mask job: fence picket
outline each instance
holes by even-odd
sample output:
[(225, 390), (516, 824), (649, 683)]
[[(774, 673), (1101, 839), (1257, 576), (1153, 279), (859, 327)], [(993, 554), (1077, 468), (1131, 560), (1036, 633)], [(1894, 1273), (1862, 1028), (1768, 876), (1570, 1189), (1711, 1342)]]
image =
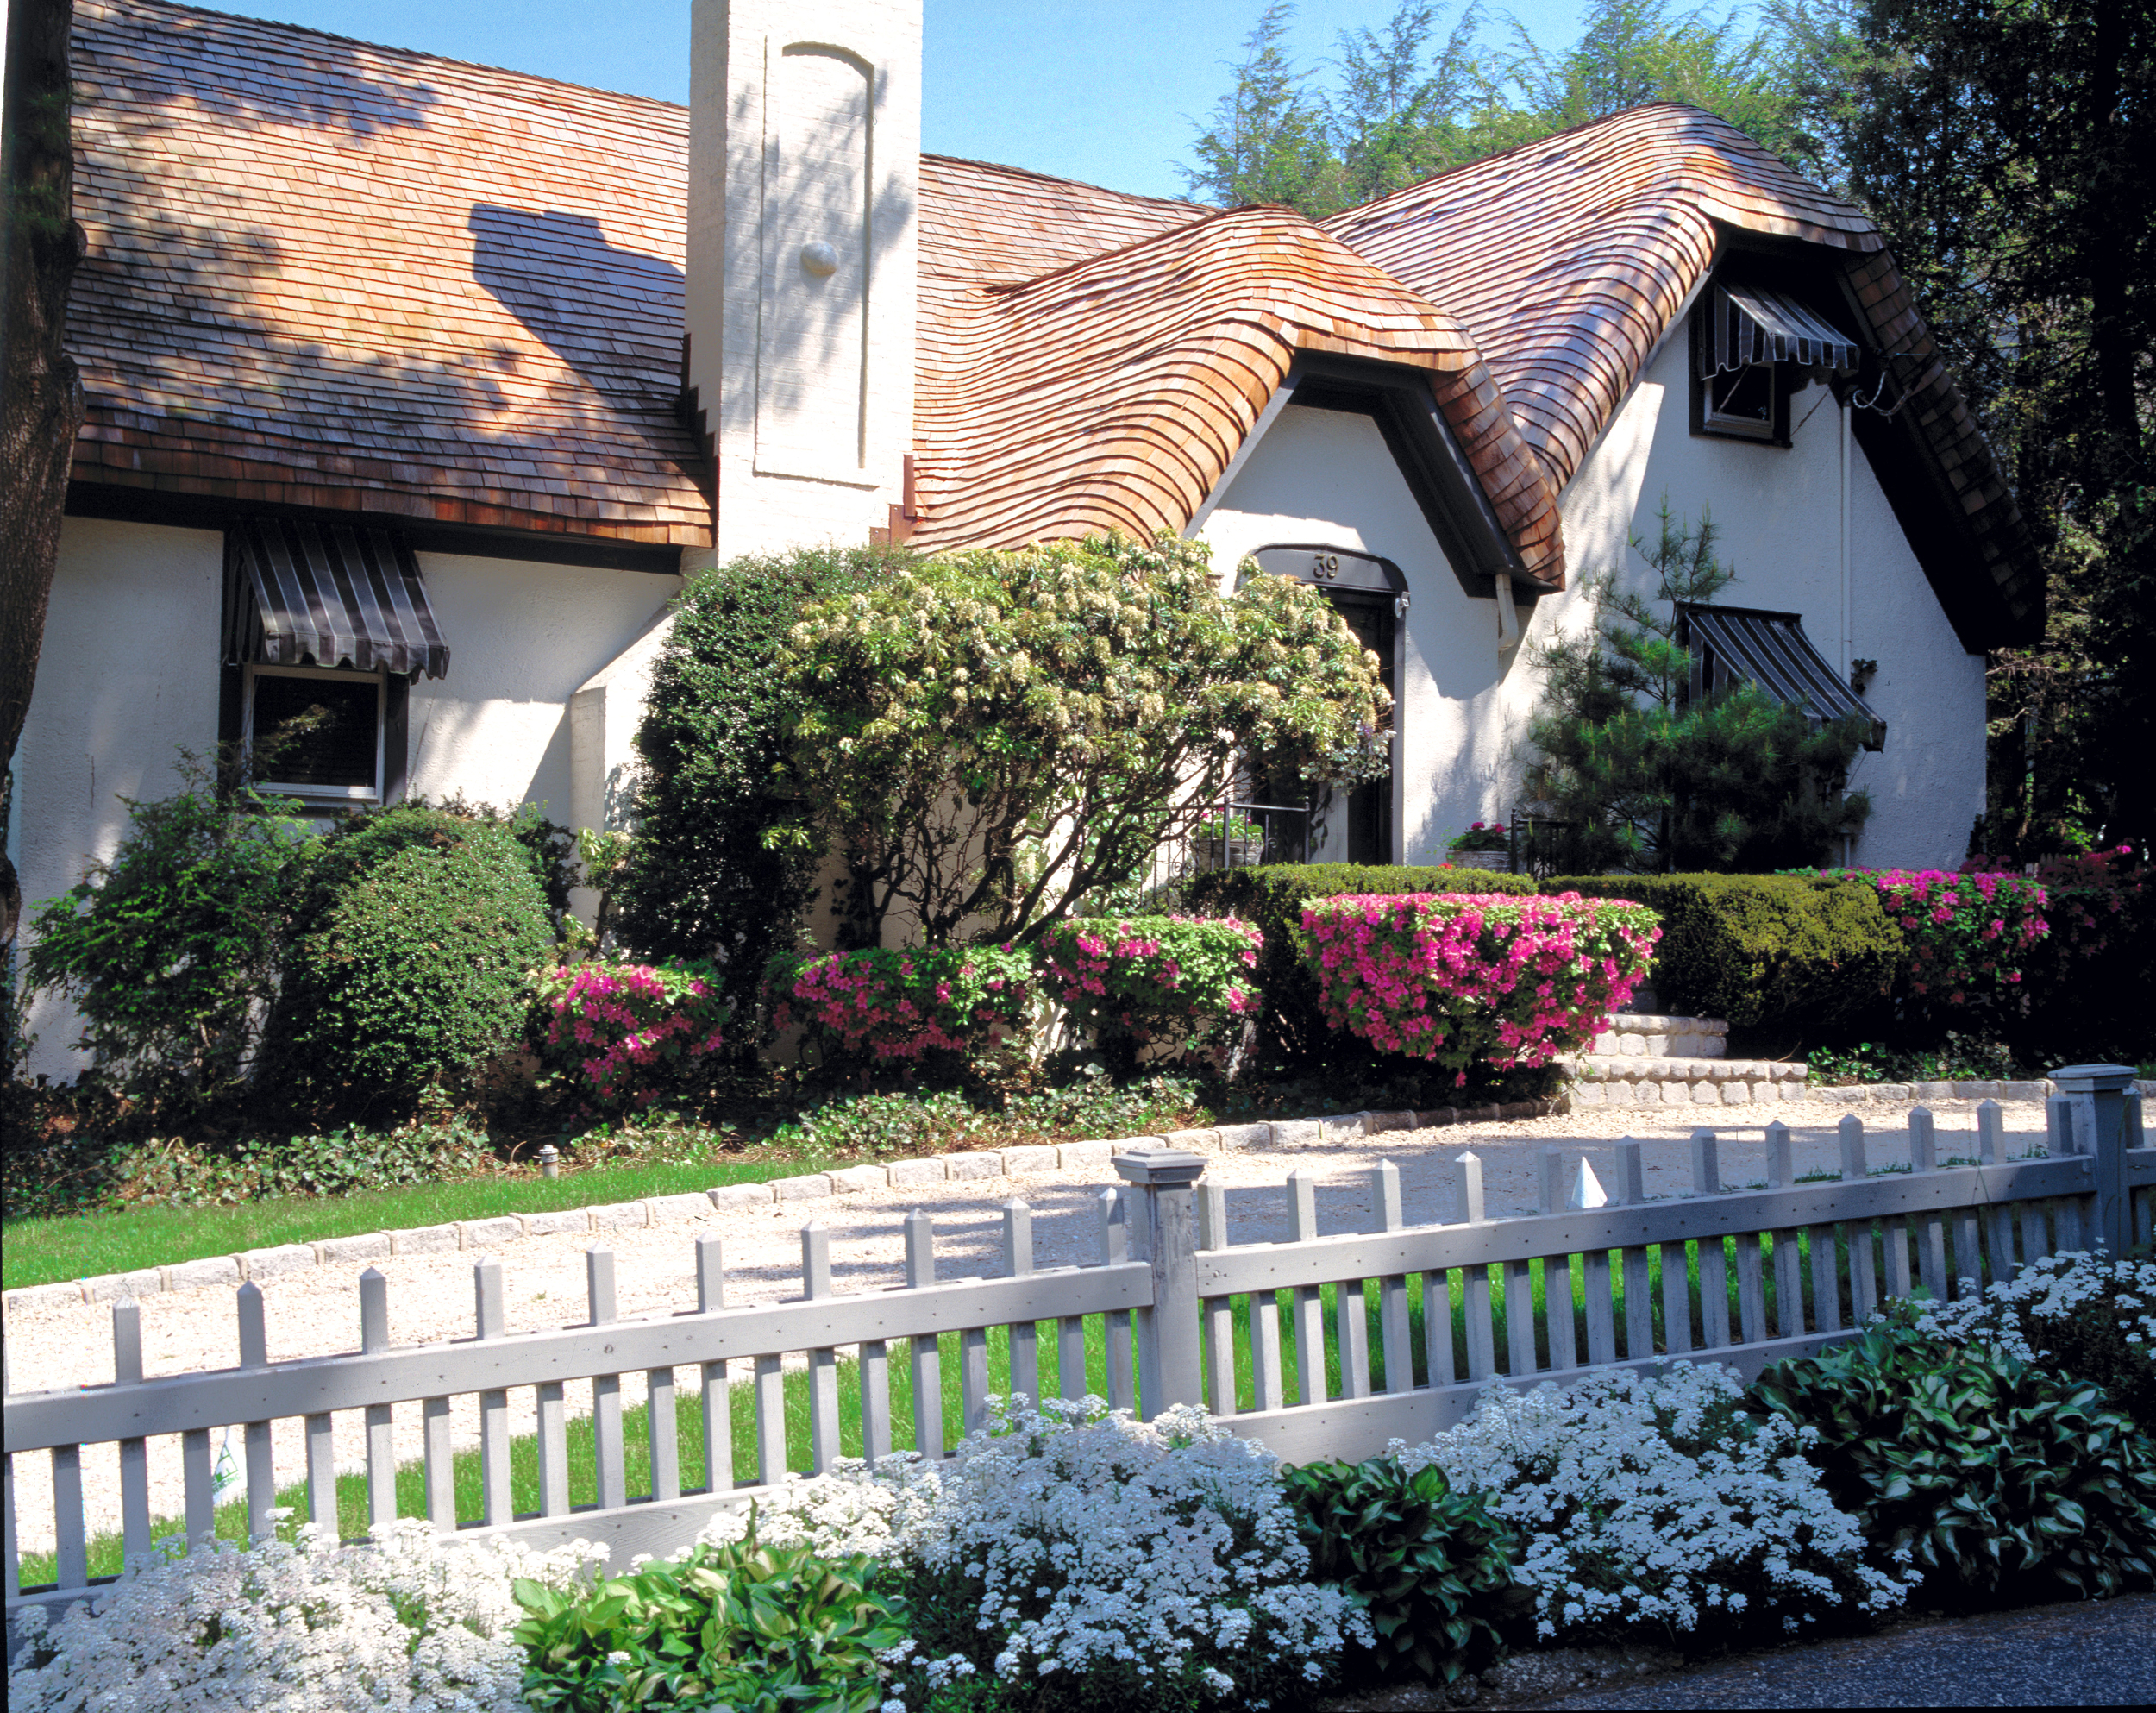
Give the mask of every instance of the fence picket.
[(2022, 1261), (2026, 1264), (2047, 1258), (2052, 1252), (2046, 1226), (2044, 1201), (2032, 1201), (2021, 1204), (2020, 1208)]
[[(1405, 1275), (1393, 1275), (1380, 1279), (1380, 1346), (1388, 1393), (1413, 1390), (1412, 1323), (1407, 1280)], [(1379, 1231), (1394, 1231), (1405, 1228), (1399, 1168), (1393, 1162), (1382, 1160), (1371, 1170), (1371, 1193)]]
[[(618, 1509), (627, 1503), (619, 1373), (592, 1376), (594, 1460), (598, 1505), (603, 1509)], [(595, 1327), (611, 1324), (618, 1318), (613, 1252), (609, 1247), (596, 1246), (586, 1248), (588, 1323)]]
[[(1574, 1312), (1572, 1260), (1570, 1254), (1557, 1254), (1544, 1259), (1544, 1282), (1545, 1330), (1551, 1370), (1564, 1371), (1577, 1365)], [(1545, 1215), (1557, 1215), (1564, 1210), (1562, 1152), (1556, 1146), (1545, 1145), (1539, 1157), (1539, 1210)]]
[(63, 1588), (82, 1588), (88, 1581), (85, 1522), (80, 1446), (69, 1445), (52, 1446), (50, 1454), (53, 1501), (57, 1575), (57, 1585)]
[[(1200, 1305), (1209, 1409), (1216, 1417), (1236, 1414), (1238, 1405), (1234, 1360), (1233, 1300), (1225, 1297), (1206, 1298)], [(1225, 1191), (1220, 1185), (1200, 1183), (1196, 1189), (1200, 1251), (1211, 1252), (1227, 1248)]]
[[(1487, 1264), (1476, 1264), (1463, 1269), (1463, 1295), (1469, 1380), (1482, 1380), (1495, 1373), (1496, 1366), (1489, 1269)], [(1470, 1151), (1460, 1154), (1454, 1162), (1459, 1214), (1463, 1223), (1476, 1226), (1486, 1222), (1484, 1188), (1480, 1158)]]
[(1764, 1343), (1768, 1338), (1762, 1247), (1758, 1233), (1739, 1233), (1734, 1238), (1741, 1340), (1746, 1344)]
[(1421, 1273), (1428, 1384), (1434, 1388), (1457, 1384), (1453, 1333), (1453, 1320), (1449, 1272), (1441, 1270)]
[[(924, 1459), (940, 1459), (944, 1455), (939, 1340), (934, 1334), (910, 1338), (908, 1346), (917, 1450)], [(906, 1285), (912, 1289), (929, 1288), (936, 1283), (933, 1222), (924, 1211), (915, 1209), (906, 1219)]]
[[(1726, 1252), (1722, 1239), (1718, 1234), (1699, 1239), (1696, 1258), (1699, 1288), (1702, 1346), (1708, 1351), (1728, 1347), (1730, 1341)], [(1708, 1196), (1720, 1195), (1718, 1137), (1713, 1131), (1702, 1128), (1694, 1133), (1691, 1140), (1695, 1195)]]
[[(1989, 1283), (2009, 1282), (2015, 1271), (2015, 1258), (2014, 1208), (2004, 1202), (1990, 1205), (1984, 1214), (1990, 1264)], [(2004, 1161), (2002, 1110), (1995, 1100), (1980, 1102), (1977, 1111), (1979, 1164), (1989, 1166)], [(1979, 1288), (1986, 1282), (1985, 1275), (1977, 1274)]]
[(960, 1376), (963, 1431), (970, 1434), (987, 1426), (989, 1421), (987, 1401), (991, 1390), (987, 1333), (986, 1327), (966, 1327), (959, 1332)]
[[(1290, 1309), (1296, 1353), (1298, 1404), (1307, 1405), (1326, 1401), (1322, 1291), (1317, 1285), (1300, 1286), (1290, 1292)], [(1314, 1204), (1315, 1177), (1308, 1169), (1297, 1168), (1287, 1178), (1291, 1241), (1307, 1241), (1318, 1236)]]
[(536, 1442), (542, 1515), (551, 1517), (567, 1515), (570, 1509), (564, 1384), (561, 1382), (542, 1382), (535, 1387), (536, 1428)]
[(1814, 1328), (1817, 1333), (1830, 1333), (1840, 1330), (1844, 1323), (1840, 1312), (1840, 1297), (1836, 1231), (1833, 1225), (1814, 1225), (1805, 1228), (1810, 1258)]
[[(1802, 1246), (1796, 1229), (1776, 1229), (1768, 1235), (1773, 1255), (1774, 1322), (1781, 1337), (1800, 1336), (1806, 1331)], [(1793, 1183), (1793, 1158), (1791, 1134), (1786, 1125), (1776, 1120), (1766, 1126), (1767, 1181), (1770, 1188), (1789, 1188)]]
[[(1852, 1326), (1863, 1327), (1878, 1305), (1871, 1220), (1858, 1219), (1846, 1222)], [(1844, 1181), (1862, 1183), (1869, 1177), (1863, 1125), (1854, 1114), (1847, 1114), (1839, 1122), (1838, 1133), (1841, 1155), (1841, 1175)]]
[(787, 1467), (782, 1352), (756, 1356), (753, 1369), (754, 1402), (756, 1425), (757, 1480), (761, 1484), (774, 1484), (785, 1480)]
[[(482, 1490), (481, 1521), (491, 1526), (505, 1525), (514, 1518), (507, 1390), (482, 1390), (479, 1396)], [(498, 1258), (486, 1255), (473, 1264), (475, 1333), (479, 1340), (499, 1339), (505, 1334), (505, 1295), (502, 1266)], [(310, 1437), (310, 1500), (315, 1479)], [(327, 1479), (334, 1490), (334, 1472)]]
[[(124, 1553), (130, 1557), (151, 1551), (151, 1521), (148, 1498), (146, 1440), (139, 1437), (120, 1440), (118, 1447)], [(120, 1384), (140, 1383), (143, 1377), (139, 1304), (131, 1298), (115, 1302), (111, 1313), (115, 1352), (115, 1381)]]
[[(1918, 1275), (1934, 1302), (1946, 1302), (1948, 1293), (1945, 1220), (1942, 1214), (1922, 1216), (1915, 1225)], [(1934, 1114), (1919, 1106), (1908, 1114), (1911, 1172), (1927, 1174), (1938, 1169)]]
[[(730, 1490), (736, 1483), (731, 1434), (732, 1424), (728, 1364), (721, 1360), (701, 1363), (699, 1377), (705, 1459), (704, 1483), (707, 1490), (717, 1493)], [(695, 1243), (699, 1314), (709, 1315), (724, 1308), (723, 1239), (715, 1234), (699, 1235)]]
[(214, 1468), (208, 1428), (185, 1430), (182, 1434), (182, 1457), (185, 1528), (188, 1548), (191, 1552), (215, 1538)]
[[(1037, 1323), (1019, 1321), (1009, 1327), (1009, 1392), (1024, 1395), (1030, 1403), (1037, 1405), (1041, 1398)], [(1014, 1198), (1003, 1208), (1003, 1239), (1006, 1275), (1013, 1277), (1029, 1275), (1034, 1271), (1030, 1207), (1022, 1200)]]
[[(395, 1462), (391, 1405), (367, 1405), (364, 1415), (369, 1534), (381, 1540), (396, 1520)], [(370, 1266), (360, 1275), (361, 1349), (370, 1354), (390, 1347), (385, 1275)]]
[[(1653, 1306), (1650, 1246), (1626, 1246), (1620, 1252), (1626, 1321), (1626, 1355), (1634, 1358), (1654, 1354)], [(1620, 1206), (1640, 1207), (1646, 1203), (1640, 1145), (1628, 1135), (1619, 1141), (1616, 1151), (1617, 1202)]]
[[(250, 1421), (243, 1426), (243, 1451), (250, 1544), (259, 1544), (273, 1536), (275, 1493), (270, 1421)], [(266, 1368), (268, 1365), (264, 1298), (259, 1285), (251, 1281), (238, 1287), (235, 1300), (242, 1370)]]
[[(820, 1475), (827, 1472), (842, 1454), (836, 1349), (825, 1346), (807, 1350), (811, 1472)], [(800, 1230), (803, 1296), (811, 1301), (828, 1298), (833, 1295), (829, 1229), (818, 1220), (812, 1220)]]
[[(1131, 1311), (1112, 1311), (1104, 1315), (1105, 1373), (1111, 1408), (1135, 1409), (1138, 1401)], [(1099, 1202), (1103, 1264), (1119, 1264), (1131, 1260), (1131, 1202), (1121, 1185), (1104, 1190)]]

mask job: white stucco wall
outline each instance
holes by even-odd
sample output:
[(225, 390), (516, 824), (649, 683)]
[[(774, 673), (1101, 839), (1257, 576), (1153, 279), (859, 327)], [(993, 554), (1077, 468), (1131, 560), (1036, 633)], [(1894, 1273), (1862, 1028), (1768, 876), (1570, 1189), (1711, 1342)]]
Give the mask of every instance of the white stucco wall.
[(1473, 822), (1508, 813), (1526, 760), (1525, 731), (1541, 690), (1529, 658), (1534, 643), (1588, 624), (1587, 579), (1608, 573), (1651, 593), (1651, 573), (1626, 542), (1652, 534), (1664, 494), (1677, 517), (1694, 522), (1710, 506), (1720, 533), (1719, 555), (1739, 574), (1724, 603), (1800, 612), (1812, 643), (1839, 670), (1854, 656), (1880, 662), (1865, 697), (1889, 725), (1885, 750), (1860, 756), (1852, 782), (1871, 792), (1875, 811), (1852, 858), (1868, 866), (1951, 866), (1959, 861), (1984, 796), (1984, 657), (1964, 652), (1858, 448), (1850, 449), (1850, 637), (1842, 636), (1840, 418), (1830, 393), (1814, 386), (1792, 401), (1792, 445), (1785, 449), (1690, 435), (1683, 331), (1679, 323), (1561, 498), (1570, 569), (1568, 589), (1523, 610), (1523, 645), (1499, 655), (1495, 601), (1468, 598), (1448, 567), (1374, 424), (1363, 417), (1289, 406), (1235, 474), (1200, 531), (1225, 578), (1245, 553), (1270, 543), (1315, 541), (1391, 557), (1407, 574), (1412, 599), (1399, 693), (1404, 761), (1395, 816), (1402, 861), (1438, 861), (1447, 839)]
[(680, 584), (675, 576), (423, 552), (419, 557), (430, 601), (451, 649), (450, 672), (441, 681), (421, 679), (411, 690), (409, 791), (435, 798), (461, 793), (477, 803), (542, 803), (555, 819), (568, 823), (574, 814), (570, 701), (580, 687), (637, 640)]
[[(27, 906), (58, 895), (78, 880), (88, 860), (110, 858), (128, 824), (122, 797), (157, 798), (177, 788), (176, 745), (209, 752), (218, 737), (223, 535), (220, 532), (69, 518), (65, 524), (37, 683), (16, 762), (17, 800), (9, 832)], [(576, 692), (637, 642), (680, 585), (678, 577), (452, 555), (420, 554), (421, 570), (453, 656), (446, 679), (418, 681), (411, 692), (407, 790), (505, 806), (539, 801), (560, 821), (574, 817), (570, 705)], [(31, 1071), (66, 1079), (79, 1070), (70, 1008), (41, 1001), (30, 1020), (39, 1041)]]
[[(128, 824), (122, 797), (154, 800), (178, 788), (177, 746), (210, 752), (217, 740), (222, 533), (69, 517), (65, 522), (34, 693), (15, 763), (17, 796), (9, 833), (27, 911), (72, 888), (91, 861), (110, 858)], [(68, 1050), (78, 1029), (72, 1008), (43, 999), (33, 1007), (28, 1027), (40, 1038), (29, 1070), (57, 1077), (72, 1076), (78, 1056)]]
[(1527, 642), (1586, 624), (1585, 578), (1614, 569), (1630, 586), (1651, 590), (1652, 574), (1625, 542), (1653, 534), (1664, 496), (1678, 518), (1695, 521), (1710, 505), (1719, 532), (1718, 555), (1739, 577), (1719, 599), (1726, 605), (1799, 612), (1812, 644), (1839, 671), (1854, 657), (1880, 662), (1865, 697), (1889, 726), (1884, 750), (1859, 756), (1851, 783), (1871, 792), (1875, 809), (1852, 856), (1864, 866), (1954, 866), (1964, 856), (1972, 821), (1984, 810), (1984, 657), (1964, 652), (1859, 447), (1850, 446), (1849, 637), (1842, 641), (1840, 413), (1829, 392), (1814, 386), (1791, 400), (1791, 444), (1786, 449), (1689, 434), (1686, 342), (1681, 324), (1667, 338), (1560, 499), (1572, 571), (1568, 593), (1539, 601)]

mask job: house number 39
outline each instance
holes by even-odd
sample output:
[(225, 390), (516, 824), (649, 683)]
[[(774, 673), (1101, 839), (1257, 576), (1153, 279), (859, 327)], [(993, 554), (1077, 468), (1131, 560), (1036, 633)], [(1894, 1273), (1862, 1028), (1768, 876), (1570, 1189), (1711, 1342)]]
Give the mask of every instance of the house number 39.
[(1315, 577), (1320, 580), (1331, 580), (1337, 577), (1340, 569), (1338, 555), (1320, 553), (1313, 555), (1313, 573)]

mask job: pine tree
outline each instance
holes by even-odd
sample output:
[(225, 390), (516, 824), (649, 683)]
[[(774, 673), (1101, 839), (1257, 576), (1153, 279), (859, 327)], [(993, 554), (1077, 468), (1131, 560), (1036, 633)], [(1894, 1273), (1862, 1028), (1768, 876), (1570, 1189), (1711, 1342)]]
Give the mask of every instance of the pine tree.
[(1594, 624), (1584, 634), (1542, 645), (1533, 660), (1548, 678), (1528, 735), (1542, 757), (1528, 769), (1527, 789), (1565, 829), (1560, 865), (1573, 871), (1760, 871), (1825, 861), (1840, 838), (1858, 832), (1871, 808), (1866, 794), (1844, 792), (1849, 769), (1867, 733), (1861, 715), (1821, 723), (1745, 680), (1704, 698), (1691, 694), (1693, 657), (1683, 640), (1683, 605), (1710, 603), (1736, 576), (1715, 558), (1712, 515), (1703, 508), (1697, 530), (1675, 518), (1664, 501), (1656, 541), (1631, 543), (1657, 577), (1652, 597), (1601, 580), (1593, 589)]

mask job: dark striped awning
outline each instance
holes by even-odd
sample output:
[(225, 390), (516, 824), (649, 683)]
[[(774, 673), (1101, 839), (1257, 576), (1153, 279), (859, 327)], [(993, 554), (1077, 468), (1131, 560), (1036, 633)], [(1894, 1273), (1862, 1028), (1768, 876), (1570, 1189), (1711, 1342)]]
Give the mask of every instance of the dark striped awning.
[(284, 519), (249, 519), (227, 530), (227, 658), (229, 662), (337, 667), (441, 678), (445, 675), (450, 654), (429, 603), (415, 556), (390, 531), (373, 528)]
[(1887, 726), (1807, 639), (1799, 614), (1689, 604), (1681, 609), (1686, 622), (1682, 639), (1692, 656), (1692, 692), (1708, 695), (1737, 680), (1754, 681), (1782, 701), (1802, 707), (1811, 718), (1822, 723), (1855, 714), (1870, 723), (1866, 749), (1883, 750)]
[(1713, 293), (1712, 335), (1702, 349), (1702, 375), (1710, 375), (1764, 362), (1794, 361), (1803, 367), (1855, 371), (1860, 358), (1858, 344), (1796, 300), (1779, 292), (1755, 286), (1716, 286)]

